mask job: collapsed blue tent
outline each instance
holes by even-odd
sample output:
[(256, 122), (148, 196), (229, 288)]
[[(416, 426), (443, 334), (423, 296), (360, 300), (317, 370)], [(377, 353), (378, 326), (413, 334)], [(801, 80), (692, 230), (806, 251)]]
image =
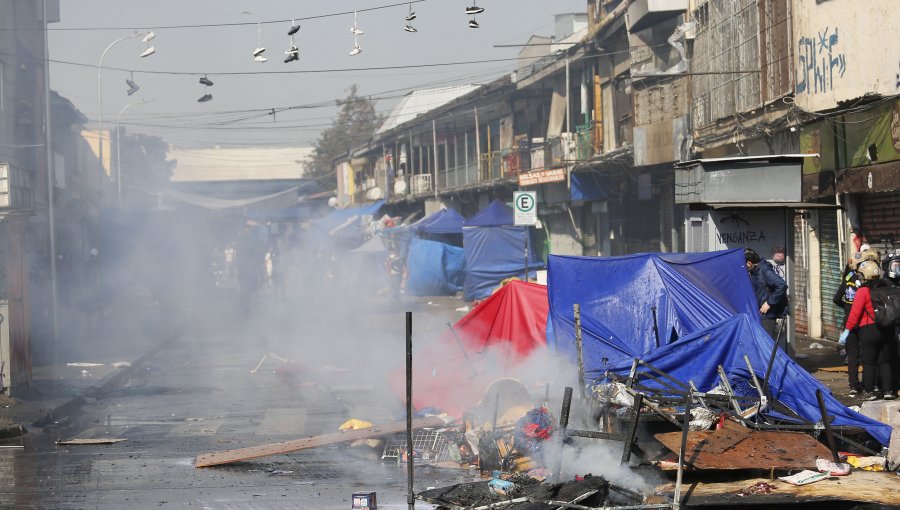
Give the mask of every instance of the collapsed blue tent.
[[(680, 381), (693, 381), (700, 391), (708, 391), (719, 385), (717, 369), (720, 364), (727, 375), (734, 392), (740, 396), (757, 397), (758, 391), (750, 386), (751, 377), (744, 356), (748, 358), (759, 381), (763, 380), (774, 345), (773, 341), (758, 322), (744, 314), (740, 314), (680, 339), (676, 342), (641, 356), (642, 360)], [(773, 396), (806, 420), (813, 423), (821, 422), (821, 413), (817, 402), (816, 389), (821, 391), (828, 414), (835, 417), (831, 425), (860, 427), (886, 447), (889, 443), (892, 430), (890, 426), (854, 412), (836, 400), (823, 384), (779, 349), (776, 355), (769, 380), (769, 388)], [(605, 368), (623, 379), (629, 375), (633, 361), (624, 359)], [(600, 380), (604, 378), (601, 367), (594, 367), (586, 378)], [(665, 390), (663, 386), (651, 379), (640, 381), (643, 385)], [(791, 417), (769, 411), (764, 413), (790, 420)]]
[[(570, 359), (575, 360), (573, 304), (580, 304), (586, 385), (602, 380), (607, 372), (628, 376), (634, 357), (646, 361), (683, 382), (693, 380), (700, 391), (708, 391), (717, 384), (717, 366), (721, 364), (736, 388), (749, 388), (739, 380), (750, 376), (742, 355), (748, 356), (758, 377), (763, 378), (774, 343), (759, 324), (756, 302), (745, 268), (742, 249), (693, 254), (643, 254), (620, 257), (596, 258), (551, 256), (549, 261), (548, 294), (551, 327), (548, 331), (548, 343)], [(769, 382), (773, 395), (805, 419), (815, 422), (820, 420), (815, 394), (817, 388), (825, 393), (828, 412), (838, 417), (835, 423), (862, 427), (885, 445), (891, 428), (850, 411), (831, 397), (826, 388), (780, 350)]]
[(498, 200), (495, 200), (481, 211), (465, 222), (463, 229), (463, 244), (465, 249), (466, 267), (464, 290), (465, 299), (470, 300), (487, 298), (502, 280), (512, 277), (524, 278), (526, 265), (526, 251), (529, 274), (532, 278), (535, 270), (544, 266), (543, 261), (535, 261), (534, 244), (528, 227), (514, 226), (513, 210)]
[(465, 258), (463, 249), (449, 244), (415, 237), (410, 243), (407, 258), (407, 270), (406, 291), (411, 294), (423, 296), (444, 295), (451, 295), (461, 290), (464, 277)]

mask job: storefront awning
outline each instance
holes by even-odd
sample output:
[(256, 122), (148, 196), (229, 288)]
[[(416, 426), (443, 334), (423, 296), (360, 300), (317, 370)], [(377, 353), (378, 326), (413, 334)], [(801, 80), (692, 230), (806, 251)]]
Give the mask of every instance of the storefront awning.
[(757, 202), (747, 202), (743, 203), (732, 203), (710, 204), (702, 204), (707, 207), (715, 210), (730, 209), (742, 209), (746, 208), (763, 209), (775, 209), (779, 208), (796, 209), (838, 209), (841, 207), (835, 204), (804, 202), (773, 202), (769, 203)]

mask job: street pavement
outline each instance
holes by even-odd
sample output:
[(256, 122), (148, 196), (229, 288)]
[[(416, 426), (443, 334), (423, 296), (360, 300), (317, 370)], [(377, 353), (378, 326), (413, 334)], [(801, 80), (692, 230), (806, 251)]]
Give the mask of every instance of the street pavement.
[[(192, 466), (197, 454), (276, 442), (333, 432), (350, 417), (378, 423), (403, 419), (402, 402), (386, 389), (385, 374), (404, 365), (404, 308), (415, 307), (416, 335), (426, 336), (428, 330), (462, 314), (452, 311), (461, 304), (455, 299), (354, 313), (354, 320), (329, 326), (330, 338), (309, 338), (322, 332), (313, 326), (274, 339), (271, 330), (261, 335), (259, 326), (224, 321), (188, 329), (129, 368), (57, 366), (54, 374), (40, 384), (57, 388), (64, 397), (34, 402), (25, 401), (4, 411), (6, 418), (38, 418), (51, 405), (82, 396), (77, 410), (56, 416), (47, 427), (28, 426), (30, 433), (7, 446), (21, 445), (25, 448), (0, 448), (0, 508), (349, 508), (353, 491), (377, 491), (380, 508), (406, 507), (406, 471), (402, 465), (381, 462), (378, 451), (334, 446), (213, 468), (198, 469)], [(419, 469), (415, 490), (462, 480), (465, 473)], [(73, 438), (123, 438), (123, 442), (110, 445), (60, 446), (55, 441)], [(335, 318), (319, 309), (303, 315), (304, 322), (314, 315), (325, 321)], [(391, 353), (374, 359), (372, 353)], [(359, 349), (359, 342), (374, 344)]]

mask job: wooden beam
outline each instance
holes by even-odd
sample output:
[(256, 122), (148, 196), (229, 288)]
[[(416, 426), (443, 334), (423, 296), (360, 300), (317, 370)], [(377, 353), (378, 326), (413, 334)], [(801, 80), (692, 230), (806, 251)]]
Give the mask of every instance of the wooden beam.
[[(195, 461), (195, 467), (200, 468), (226, 464), (274, 455), (290, 453), (322, 446), (378, 437), (403, 432), (406, 427), (406, 420), (363, 429), (344, 431), (301, 439), (225, 451), (209, 453), (198, 455)], [(427, 417), (413, 420), (413, 428), (417, 429), (444, 426), (444, 421), (437, 417)]]

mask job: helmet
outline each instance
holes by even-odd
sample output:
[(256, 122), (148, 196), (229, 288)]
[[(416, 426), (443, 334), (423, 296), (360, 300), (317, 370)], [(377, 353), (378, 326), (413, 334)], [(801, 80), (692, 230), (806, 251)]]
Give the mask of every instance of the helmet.
[(856, 270), (862, 262), (867, 261), (873, 261), (877, 264), (880, 257), (877, 251), (868, 247), (867, 249), (861, 251), (853, 254), (850, 259), (848, 263), (851, 269)]
[(871, 280), (878, 279), (882, 275), (882, 271), (876, 262), (872, 261), (863, 261), (859, 263), (857, 270), (863, 277), (866, 280)]

